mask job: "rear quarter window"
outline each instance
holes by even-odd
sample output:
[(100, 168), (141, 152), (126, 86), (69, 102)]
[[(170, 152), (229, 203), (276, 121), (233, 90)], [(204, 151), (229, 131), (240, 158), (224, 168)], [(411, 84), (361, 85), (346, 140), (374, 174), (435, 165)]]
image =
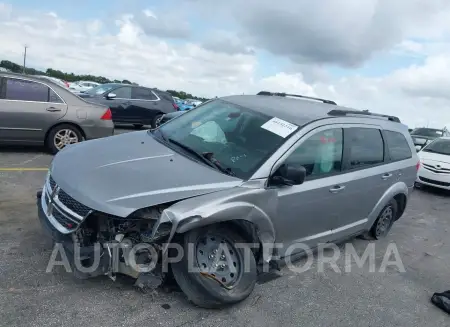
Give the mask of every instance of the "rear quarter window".
[(171, 95), (167, 93), (162, 92), (154, 91), (159, 97), (163, 99), (172, 103), (175, 103), (175, 101)]
[(348, 152), (349, 169), (359, 169), (383, 163), (384, 161), (384, 145), (380, 130), (375, 128), (345, 128), (345, 138), (344, 142)]
[(412, 157), (411, 149), (404, 135), (398, 132), (384, 130), (384, 134), (388, 148), (390, 157), (394, 161), (398, 161), (408, 159)]

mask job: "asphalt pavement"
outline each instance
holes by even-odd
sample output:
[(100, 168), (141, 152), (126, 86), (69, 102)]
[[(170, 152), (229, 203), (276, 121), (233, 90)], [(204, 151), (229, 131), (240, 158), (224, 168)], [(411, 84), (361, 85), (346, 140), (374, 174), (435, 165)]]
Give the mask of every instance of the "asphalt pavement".
[[(325, 264), (325, 272), (319, 272), (316, 260), (307, 272), (297, 273), (284, 267), (276, 279), (261, 281), (247, 300), (230, 308), (219, 310), (199, 309), (188, 302), (183, 294), (177, 291), (160, 290), (157, 294), (142, 293), (133, 288), (131, 280), (122, 277), (114, 282), (105, 277), (81, 281), (59, 269), (47, 274), (46, 269), (53, 247), (38, 223), (36, 211), (36, 191), (41, 188), (51, 156), (37, 148), (0, 148), (0, 326), (169, 326), (173, 327), (188, 326), (259, 326), (409, 326), (450, 326), (450, 317), (429, 303), (433, 292), (450, 289), (450, 246), (449, 242), (450, 216), (450, 193), (429, 189), (417, 190), (413, 193), (404, 216), (396, 223), (386, 239), (375, 242), (376, 256), (376, 272), (371, 272), (369, 267), (357, 268), (355, 263), (348, 265), (342, 257), (337, 262), (338, 272)], [(386, 250), (390, 244), (395, 244), (406, 272), (401, 272), (389, 265), (385, 272), (380, 272)], [(356, 239), (349, 241), (361, 255), (369, 242)], [(118, 130), (118, 134), (133, 130)]]

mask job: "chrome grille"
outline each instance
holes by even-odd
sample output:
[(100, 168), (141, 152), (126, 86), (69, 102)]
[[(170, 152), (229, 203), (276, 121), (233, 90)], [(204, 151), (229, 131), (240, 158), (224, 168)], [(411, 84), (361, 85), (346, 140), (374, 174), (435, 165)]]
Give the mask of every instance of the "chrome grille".
[(53, 176), (49, 176), (46, 183), (45, 192), (43, 195), (41, 202), (49, 220), (56, 229), (65, 234), (72, 232), (76, 229), (89, 214), (92, 210), (74, 199), (59, 187), (52, 177)]
[(438, 174), (450, 174), (450, 169), (441, 167), (437, 165), (435, 166), (428, 164), (423, 163), (423, 167), (428, 170)]
[(72, 230), (77, 228), (80, 223), (81, 222), (76, 222), (70, 219), (56, 209), (55, 209), (52, 214), (56, 221), (69, 230)]
[(60, 190), (58, 194), (58, 198), (61, 203), (74, 212), (82, 217), (85, 217), (91, 210), (90, 208), (82, 204), (74, 199), (61, 189)]
[(57, 185), (56, 184), (52, 177), (50, 175), (49, 180), (49, 184), (51, 189), (55, 189), (53, 188)]

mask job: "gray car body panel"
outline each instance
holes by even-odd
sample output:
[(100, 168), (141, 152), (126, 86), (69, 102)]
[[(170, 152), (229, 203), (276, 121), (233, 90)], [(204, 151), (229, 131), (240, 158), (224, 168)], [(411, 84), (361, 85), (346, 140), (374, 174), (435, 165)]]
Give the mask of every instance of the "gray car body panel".
[[(293, 255), (303, 249), (294, 245), (301, 243), (313, 247), (319, 243), (334, 241), (369, 230), (386, 204), (397, 195), (403, 195), (408, 198), (417, 175), (416, 166), (418, 159), (414, 146), (406, 128), (399, 124), (380, 120), (346, 117), (318, 120), (307, 125), (280, 147), (252, 177), (253, 184), (248, 182), (231, 191), (224, 191), (180, 202), (168, 209), (176, 233), (182, 233), (201, 226), (227, 220), (242, 219), (254, 223), (257, 227), (259, 238), (263, 245), (263, 259), (268, 262), (275, 257), (283, 257), (288, 252)], [(403, 132), (413, 153), (410, 159), (387, 163), (377, 166), (305, 182), (301, 185), (272, 189), (266, 187), (268, 178), (295, 149), (312, 134), (325, 128), (366, 127)], [(333, 194), (328, 190), (334, 185), (345, 185), (346, 189), (342, 194)], [(272, 255), (273, 241), (283, 243)], [(381, 177), (387, 172), (393, 176), (385, 180)], [(366, 185), (373, 185), (369, 190)], [(358, 205), (354, 206), (357, 199)]]
[[(160, 223), (171, 222), (172, 228), (167, 245), (176, 233), (184, 233), (195, 228), (223, 221), (242, 220), (253, 223), (263, 248), (263, 260), (267, 262), (274, 258), (302, 251), (294, 245), (302, 243), (313, 247), (319, 243), (333, 241), (366, 231), (370, 228), (385, 205), (396, 196), (403, 196), (407, 200), (416, 178), (418, 158), (406, 126), (383, 119), (366, 118), (362, 116), (330, 117), (316, 112), (308, 122), (303, 114), (297, 121), (300, 127), (246, 182), (218, 172), (211, 168), (180, 155), (154, 139), (145, 132), (137, 132), (89, 142), (69, 147), (56, 156), (52, 165), (51, 173), (58, 185), (77, 200), (97, 210), (123, 217), (139, 209), (169, 202), (176, 202), (164, 210), (153, 230), (155, 234)], [(277, 187), (268, 187), (269, 178), (289, 155), (310, 136), (319, 131), (331, 128), (363, 127), (400, 132), (404, 135), (411, 150), (411, 158), (395, 162), (391, 161), (375, 166), (343, 172), (335, 175), (307, 181), (300, 185)], [(96, 153), (101, 151), (102, 155), (88, 160), (84, 158), (86, 153)], [(342, 184), (345, 188), (343, 192), (333, 193), (330, 188)], [(322, 111), (334, 109), (335, 106), (325, 105), (317, 107)], [(272, 251), (274, 241), (284, 244), (276, 251)], [(309, 106), (309, 101), (295, 100), (299, 104)], [(289, 118), (280, 114), (282, 119)], [(280, 103), (286, 99), (277, 99)]]
[[(11, 78), (39, 83), (51, 88), (65, 103), (42, 102), (0, 99), (0, 142), (19, 144), (44, 144), (47, 133), (56, 125), (64, 123), (72, 124), (78, 127), (81, 131), (85, 139), (92, 139), (114, 135), (114, 126), (112, 121), (104, 120), (99, 119), (106, 112), (107, 106), (87, 102), (75, 95), (67, 89), (49, 80), (34, 77), (26, 75), (1, 73), (0, 78)], [(48, 108), (60, 110), (58, 111), (47, 111)]]

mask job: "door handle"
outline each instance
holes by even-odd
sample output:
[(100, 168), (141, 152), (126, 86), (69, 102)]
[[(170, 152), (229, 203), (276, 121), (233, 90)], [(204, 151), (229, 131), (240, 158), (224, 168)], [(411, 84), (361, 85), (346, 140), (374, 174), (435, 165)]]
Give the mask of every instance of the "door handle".
[(339, 185), (335, 185), (337, 186), (333, 186), (332, 189), (331, 187), (329, 191), (332, 193), (337, 193), (345, 189), (345, 186)]
[(47, 111), (52, 112), (58, 112), (62, 110), (54, 107), (50, 107), (46, 109)]
[(387, 174), (383, 174), (382, 177), (383, 180), (386, 180), (393, 176), (393, 174), (391, 173), (385, 173)]

